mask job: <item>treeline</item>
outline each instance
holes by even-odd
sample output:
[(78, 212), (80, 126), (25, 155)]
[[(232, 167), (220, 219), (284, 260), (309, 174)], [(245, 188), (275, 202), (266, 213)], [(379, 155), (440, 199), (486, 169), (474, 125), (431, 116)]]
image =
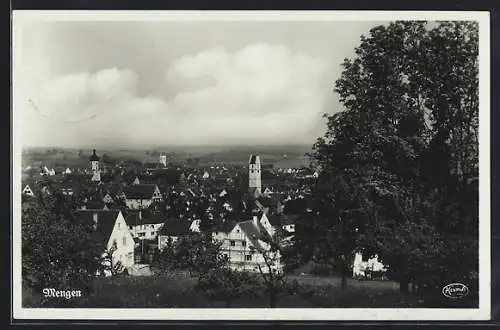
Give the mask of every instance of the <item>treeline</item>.
[(334, 87), (345, 110), (327, 116), (327, 131), (324, 137), (319, 138), (313, 148), (312, 157), (322, 170), (315, 190), (313, 207), (314, 220), (297, 224), (296, 247), (300, 261), (317, 260), (334, 264), (344, 278), (349, 274), (353, 253), (360, 250), (367, 258), (377, 255), (388, 268), (388, 275), (399, 282), (402, 291), (440, 288), (455, 281), (477, 289), (478, 268), (478, 27), (476, 22), (442, 22), (431, 27), (427, 22), (397, 22), (373, 28), (367, 36), (363, 36), (353, 59), (344, 59), (343, 72)]

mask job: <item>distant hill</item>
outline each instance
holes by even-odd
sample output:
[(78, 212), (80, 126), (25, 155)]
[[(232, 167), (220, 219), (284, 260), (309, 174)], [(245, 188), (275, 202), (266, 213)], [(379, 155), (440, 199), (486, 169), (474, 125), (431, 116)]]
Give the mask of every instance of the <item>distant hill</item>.
[[(250, 154), (259, 154), (263, 164), (272, 164), (276, 167), (295, 167), (308, 166), (309, 160), (305, 154), (311, 150), (311, 146), (297, 145), (296, 146), (290, 145), (285, 146), (273, 145), (267, 146), (198, 146), (172, 147), (144, 149), (116, 149), (108, 148), (100, 150), (97, 146), (97, 154), (102, 157), (104, 154), (116, 160), (134, 159), (144, 163), (147, 162), (159, 162), (158, 155), (161, 151), (168, 153), (170, 161), (184, 161), (191, 158), (198, 158), (200, 166), (216, 163), (223, 163), (239, 165), (247, 164)], [(28, 148), (23, 151), (23, 166), (32, 165), (35, 163), (42, 163), (49, 166), (75, 166), (80, 167), (88, 165), (88, 158), (91, 153), (91, 149), (53, 148)]]

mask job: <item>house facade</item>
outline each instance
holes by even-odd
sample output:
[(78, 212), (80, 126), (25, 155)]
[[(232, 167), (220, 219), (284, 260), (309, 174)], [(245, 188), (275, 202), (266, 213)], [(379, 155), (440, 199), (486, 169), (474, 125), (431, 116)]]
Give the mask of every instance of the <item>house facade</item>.
[(134, 241), (126, 222), (120, 210), (118, 214), (113, 229), (109, 238), (107, 246), (108, 250), (115, 246), (116, 246), (116, 250), (114, 251), (112, 260), (115, 265), (118, 261), (126, 268), (133, 266), (134, 262)]
[(25, 186), (22, 191), (22, 194), (27, 196), (34, 197), (34, 193), (30, 186), (29, 185), (25, 185)]
[(128, 215), (127, 220), (128, 226), (129, 224), (129, 229), (133, 237), (143, 241), (145, 239), (150, 240), (156, 240), (159, 233), (165, 223), (164, 219), (160, 217), (149, 214), (143, 214), (142, 209), (137, 212), (132, 212)]
[[(213, 239), (222, 243), (221, 248), (222, 254), (227, 256), (229, 260), (229, 265), (232, 269), (240, 271), (261, 272), (266, 273), (270, 271), (266, 263), (265, 256), (274, 261), (272, 268), (277, 269), (282, 269), (281, 256), (279, 251), (271, 251), (271, 246), (268, 242), (271, 236), (269, 228), (271, 227), (267, 219), (264, 214), (260, 220), (256, 215), (250, 220), (236, 223), (233, 229), (228, 232), (220, 231), (213, 233)], [(273, 234), (275, 229), (272, 229)]]
[[(75, 214), (78, 220), (92, 223), (94, 232), (93, 235), (96, 243), (104, 245), (103, 257), (112, 252), (110, 260), (113, 267), (120, 263), (126, 271), (134, 265), (134, 240), (131, 234), (121, 211), (117, 210), (107, 210), (87, 209), (85, 210), (80, 210)], [(104, 274), (108, 276), (112, 273), (108, 270)], [(108, 259), (107, 266), (111, 266)]]
[(154, 202), (159, 202), (163, 200), (163, 197), (158, 186), (155, 184), (133, 184), (125, 189), (124, 193), (126, 205), (129, 209), (134, 210), (143, 209), (147, 208)]

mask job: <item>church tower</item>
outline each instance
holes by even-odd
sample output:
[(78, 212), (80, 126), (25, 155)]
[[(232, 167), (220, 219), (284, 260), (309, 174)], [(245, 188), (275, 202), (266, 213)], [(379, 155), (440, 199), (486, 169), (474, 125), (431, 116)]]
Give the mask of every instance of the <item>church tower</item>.
[(167, 155), (163, 153), (161, 153), (160, 156), (160, 162), (163, 166), (164, 167), (168, 166), (167, 165)]
[(92, 181), (98, 181), (98, 183), (101, 179), (100, 180), (99, 158), (96, 154), (96, 150), (94, 149), (93, 148), (93, 153), (90, 157), (89, 160), (91, 164), (91, 169), (93, 174), (92, 179)]
[(249, 188), (250, 192), (255, 192), (255, 193), (260, 195), (262, 191), (261, 176), (261, 166), (260, 159), (259, 155), (251, 155), (249, 161)]

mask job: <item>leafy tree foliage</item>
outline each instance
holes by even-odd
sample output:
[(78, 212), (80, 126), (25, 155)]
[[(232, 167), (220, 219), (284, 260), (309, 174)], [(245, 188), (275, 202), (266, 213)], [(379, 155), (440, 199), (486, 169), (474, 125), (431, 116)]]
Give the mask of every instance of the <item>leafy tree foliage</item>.
[(211, 269), (207, 273), (200, 274), (196, 288), (198, 290), (204, 293), (213, 299), (216, 300), (224, 301), (226, 307), (230, 307), (236, 299), (246, 296), (254, 297), (259, 293), (255, 290), (258, 286), (258, 282), (254, 276), (246, 272), (235, 271), (227, 266)]
[(115, 275), (121, 274), (126, 270), (121, 262), (122, 261), (116, 261), (114, 255), (117, 249), (117, 245), (115, 241), (114, 243), (110, 248), (105, 250), (102, 256), (102, 263), (104, 267), (104, 270), (102, 274), (103, 276), (107, 272), (112, 276), (117, 276)]
[(305, 259), (317, 258), (337, 263), (344, 274), (347, 270), (347, 262), (355, 251), (360, 251), (367, 256), (377, 255), (388, 266), (390, 274), (400, 282), (402, 290), (407, 290), (409, 282), (430, 286), (438, 286), (453, 280), (474, 281), (477, 273), (478, 217), (478, 196), (474, 181), (478, 174), (478, 30), (475, 22), (441, 22), (433, 26), (425, 22), (396, 22), (373, 28), (368, 37), (362, 36), (360, 45), (355, 50), (355, 59), (345, 59), (341, 76), (334, 85), (345, 110), (327, 116), (327, 133), (314, 144), (312, 156), (322, 170), (315, 193), (314, 220), (297, 226), (297, 244), (304, 247), (302, 254)]
[(258, 264), (258, 269), (263, 285), (264, 292), (268, 298), (268, 304), (269, 308), (276, 308), (280, 297), (286, 294), (295, 293), (300, 286), (296, 280), (290, 280), (283, 266), (283, 254), (286, 254), (285, 250), (281, 243), (278, 235), (275, 235), (267, 240), (268, 249), (257, 251), (252, 245), (251, 250), (251, 254), (260, 253), (262, 256), (264, 261), (264, 265)]
[(40, 292), (44, 288), (56, 288), (60, 290), (81, 290), (85, 292), (91, 291), (91, 282), (98, 272), (103, 270), (101, 255), (105, 248), (96, 243), (92, 235), (93, 229), (91, 223), (78, 223), (72, 213), (72, 206), (60, 195), (55, 194), (47, 195), (40, 193), (35, 197), (25, 201), (22, 206), (22, 273), (24, 285), (35, 292)]
[(193, 274), (204, 274), (213, 269), (217, 269), (223, 267), (228, 264), (228, 259), (220, 253), (220, 249), (221, 243), (214, 241), (211, 236), (197, 233), (180, 238), (176, 241), (169, 240), (166, 247), (162, 251), (159, 256), (160, 269), (167, 271), (170, 269), (181, 269), (188, 270)]

